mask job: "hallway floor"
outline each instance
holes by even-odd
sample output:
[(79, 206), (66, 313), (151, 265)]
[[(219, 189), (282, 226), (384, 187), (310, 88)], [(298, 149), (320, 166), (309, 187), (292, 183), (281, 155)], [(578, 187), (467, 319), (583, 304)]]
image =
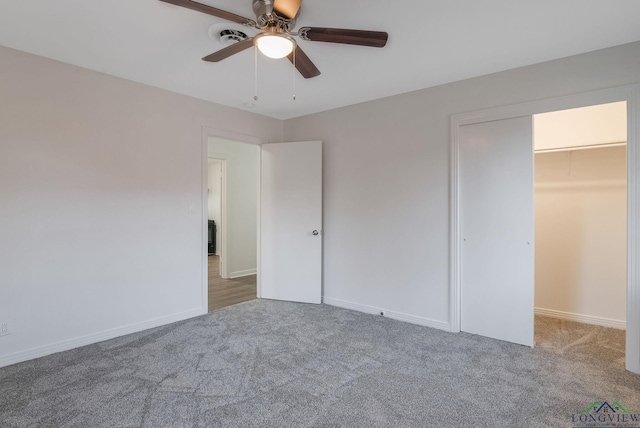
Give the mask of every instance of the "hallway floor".
[(225, 279), (220, 277), (219, 268), (219, 255), (208, 256), (208, 312), (239, 303), (255, 299), (257, 295), (257, 275), (252, 275), (231, 279)]

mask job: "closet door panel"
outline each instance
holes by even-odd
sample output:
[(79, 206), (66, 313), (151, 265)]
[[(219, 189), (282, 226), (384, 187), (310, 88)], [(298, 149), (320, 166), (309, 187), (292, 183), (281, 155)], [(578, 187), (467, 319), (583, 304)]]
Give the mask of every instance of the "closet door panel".
[(461, 247), (461, 330), (467, 332), (533, 347), (534, 297), (534, 202), (532, 116), (521, 117), (467, 125), (460, 127), (459, 166), (459, 182)]

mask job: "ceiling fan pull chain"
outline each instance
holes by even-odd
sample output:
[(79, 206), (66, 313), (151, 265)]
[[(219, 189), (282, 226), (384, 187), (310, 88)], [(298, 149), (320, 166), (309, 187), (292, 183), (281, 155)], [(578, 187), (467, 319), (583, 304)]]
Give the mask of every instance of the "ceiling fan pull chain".
[(254, 46), (254, 58), (255, 62), (254, 75), (254, 101), (258, 101), (259, 97), (258, 96), (258, 48)]
[(293, 52), (293, 74), (292, 72), (293, 78), (293, 99), (295, 102), (296, 98), (296, 50), (294, 47)]

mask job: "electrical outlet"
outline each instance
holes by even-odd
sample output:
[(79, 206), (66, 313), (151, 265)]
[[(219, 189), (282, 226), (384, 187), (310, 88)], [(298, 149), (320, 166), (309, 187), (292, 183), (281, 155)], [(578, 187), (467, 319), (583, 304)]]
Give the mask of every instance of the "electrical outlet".
[(11, 334), (9, 326), (9, 322), (3, 321), (4, 322), (0, 322), (0, 336), (3, 336)]

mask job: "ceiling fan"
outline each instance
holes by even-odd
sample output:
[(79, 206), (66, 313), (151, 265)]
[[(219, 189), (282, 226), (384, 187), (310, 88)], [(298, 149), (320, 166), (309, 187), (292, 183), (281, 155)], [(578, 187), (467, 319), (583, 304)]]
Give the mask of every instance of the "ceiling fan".
[(253, 9), (257, 20), (250, 19), (207, 5), (190, 0), (160, 0), (162, 1), (208, 14), (223, 19), (255, 28), (262, 31), (254, 37), (244, 39), (207, 56), (201, 59), (210, 62), (218, 62), (255, 45), (263, 54), (273, 58), (282, 58), (287, 56), (304, 78), (311, 78), (320, 75), (320, 71), (298, 45), (293, 38), (294, 35), (304, 40), (356, 45), (381, 48), (385, 46), (388, 39), (387, 32), (315, 27), (300, 27), (297, 32), (293, 31), (300, 11), (302, 0), (253, 0)]

